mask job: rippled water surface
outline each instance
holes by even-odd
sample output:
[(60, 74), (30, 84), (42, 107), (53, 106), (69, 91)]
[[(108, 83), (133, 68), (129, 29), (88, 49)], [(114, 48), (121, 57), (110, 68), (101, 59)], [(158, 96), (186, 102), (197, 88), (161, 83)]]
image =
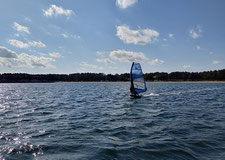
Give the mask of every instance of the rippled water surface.
[(129, 96), (129, 83), (61, 83), (37, 84), (0, 84), (0, 159), (100, 159), (211, 159), (225, 159), (225, 83), (220, 83), (148, 83), (148, 91), (139, 99), (131, 99)]

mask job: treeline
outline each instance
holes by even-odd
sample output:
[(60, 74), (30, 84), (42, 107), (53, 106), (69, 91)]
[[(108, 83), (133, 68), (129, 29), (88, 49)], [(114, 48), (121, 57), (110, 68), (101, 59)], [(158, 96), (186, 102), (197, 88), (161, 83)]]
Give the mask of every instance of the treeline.
[[(63, 74), (36, 74), (16, 73), (3, 73), (5, 74), (0, 74), (0, 83), (13, 83), (44, 82), (87, 82), (94, 81), (92, 82), (107, 81), (113, 82), (118, 81), (129, 81), (130, 79), (130, 74), (128, 73), (120, 74), (116, 74), (92, 73), (85, 73)], [(201, 72), (175, 72), (169, 73), (163, 72), (147, 73), (144, 75), (146, 80), (149, 81), (225, 81), (225, 69), (221, 70), (220, 70)]]
[(175, 72), (169, 73), (163, 72), (149, 73), (145, 74), (145, 78), (148, 80), (153, 81), (224, 81), (225, 79), (225, 69), (221, 70), (210, 71), (200, 72)]

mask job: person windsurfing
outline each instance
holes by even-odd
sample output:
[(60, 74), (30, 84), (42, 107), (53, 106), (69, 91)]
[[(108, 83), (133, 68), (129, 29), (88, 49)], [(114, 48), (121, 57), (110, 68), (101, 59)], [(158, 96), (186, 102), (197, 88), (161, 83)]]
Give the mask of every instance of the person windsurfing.
[(131, 96), (135, 96), (133, 97), (139, 96), (139, 95), (135, 90), (133, 86), (131, 84), (130, 88)]
[(130, 96), (134, 98), (139, 98), (142, 97), (138, 94), (141, 93), (142, 93), (146, 91), (147, 89), (146, 84), (143, 73), (141, 67), (140, 63), (133, 62), (131, 67), (130, 74), (130, 80), (131, 84), (130, 85), (130, 91), (131, 95)]

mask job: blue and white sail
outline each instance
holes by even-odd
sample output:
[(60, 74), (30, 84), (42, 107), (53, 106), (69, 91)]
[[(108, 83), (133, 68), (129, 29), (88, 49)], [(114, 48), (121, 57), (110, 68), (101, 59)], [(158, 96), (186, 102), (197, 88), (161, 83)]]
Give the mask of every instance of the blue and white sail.
[(133, 87), (136, 92), (139, 93), (145, 92), (147, 90), (146, 85), (146, 81), (145, 81), (143, 73), (141, 67), (140, 63), (133, 62), (131, 68), (130, 74), (131, 80), (131, 87)]

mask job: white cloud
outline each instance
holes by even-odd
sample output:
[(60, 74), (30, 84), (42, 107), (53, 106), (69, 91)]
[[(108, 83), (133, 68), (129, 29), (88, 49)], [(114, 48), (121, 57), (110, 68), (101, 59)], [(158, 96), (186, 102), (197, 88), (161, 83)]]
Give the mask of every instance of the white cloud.
[(68, 38), (69, 36), (66, 34), (61, 34), (64, 38)]
[(117, 26), (117, 35), (123, 42), (128, 44), (132, 43), (137, 45), (137, 44), (141, 45), (145, 45), (149, 43), (152, 43), (158, 39), (156, 38), (160, 35), (159, 34), (157, 31), (150, 29), (146, 29), (140, 30), (142, 29), (136, 30), (132, 30), (128, 27), (130, 26), (123, 25), (121, 26)]
[(64, 10), (61, 6), (51, 5), (51, 7), (47, 10), (43, 10), (43, 12), (44, 16), (48, 17), (62, 15), (69, 16), (75, 13), (71, 10), (65, 9)]
[(82, 38), (78, 35), (70, 35), (63, 33), (64, 34), (60, 34), (65, 38), (70, 38), (78, 39)]
[(28, 28), (29, 27), (23, 26), (21, 25), (16, 22), (14, 22), (14, 27), (17, 31), (21, 32), (25, 32), (29, 34), (30, 34), (30, 32)]
[(196, 26), (198, 27), (190, 29), (189, 31), (189, 35), (192, 39), (196, 39), (202, 36), (201, 34), (202, 32), (202, 27), (199, 25)]
[(149, 64), (154, 65), (159, 65), (164, 63), (164, 61), (163, 60), (155, 59), (153, 60), (149, 60)]
[(183, 65), (183, 68), (187, 69), (185, 68), (191, 68), (191, 66), (189, 65)]
[(18, 40), (12, 39), (9, 40), (10, 45), (20, 48), (28, 48), (29, 45), (28, 44)]
[(110, 53), (106, 51), (97, 51), (96, 54), (101, 57), (104, 57), (108, 54)]
[(14, 39), (10, 39), (9, 41), (10, 45), (20, 48), (27, 48), (33, 46), (33, 47), (37, 47), (41, 48), (46, 47), (46, 45), (40, 41), (36, 42), (38, 41), (29, 41), (28, 43), (24, 43), (24, 42)]
[(201, 48), (198, 44), (196, 47), (196, 50), (201, 50)]
[(162, 60), (157, 59), (151, 60), (144, 55), (144, 53), (140, 52), (135, 52), (123, 50), (118, 50), (114, 51), (111, 51), (109, 57), (110, 55), (110, 58), (116, 61), (121, 62), (143, 62), (143, 61), (147, 62), (151, 65), (159, 65), (164, 63), (164, 61)]
[(221, 62), (217, 60), (215, 60), (212, 62), (214, 65), (218, 64), (222, 63)]
[(48, 54), (50, 55), (50, 56), (55, 58), (59, 58), (63, 56), (59, 53), (57, 52), (53, 52)]
[[(7, 52), (7, 55), (2, 54), (0, 54), (4, 56), (1, 56), (0, 59), (0, 66), (11, 67), (21, 67), (38, 68), (46, 69), (49, 68), (54, 68), (54, 66), (49, 62), (55, 61), (54, 59), (47, 57), (42, 56), (38, 57), (39, 56), (30, 55), (26, 53), (24, 53), (18, 54), (13, 51), (10, 50), (4, 47), (1, 47), (2, 53)], [(11, 54), (13, 55), (10, 55)]]
[(108, 64), (112, 64), (114, 62), (108, 58), (99, 58), (95, 60), (98, 62)]
[(168, 36), (171, 38), (174, 38), (174, 34), (170, 33), (169, 34)]
[(46, 45), (40, 41), (36, 42), (38, 41), (31, 41), (27, 43), (29, 44), (27, 45), (41, 48), (46, 47)]
[(139, 1), (137, 0), (116, 0), (116, 4), (120, 7), (118, 8), (125, 9), (130, 6), (136, 3), (137, 2)]
[(47, 56), (48, 54), (41, 52), (38, 51), (33, 49), (29, 49), (29, 53), (30, 52), (44, 56)]
[(148, 59), (143, 53), (139, 52), (135, 52), (123, 50), (117, 50), (115, 51), (111, 51), (110, 53), (110, 57), (115, 60), (121, 62), (130, 62), (139, 61), (137, 62), (147, 61)]
[(0, 47), (0, 57), (3, 58), (17, 58), (17, 56), (16, 52), (10, 50), (5, 47), (1, 46)]
[(95, 69), (100, 70), (104, 69), (103, 68), (93, 64), (90, 64), (86, 62), (82, 62), (81, 61), (80, 66), (87, 68)]
[(49, 63), (52, 61), (56, 61), (53, 59), (48, 57), (40, 56), (41, 57), (31, 55), (24, 53), (22, 53), (18, 55), (18, 60), (16, 61), (18, 64), (18, 66), (23, 67), (28, 67), (35, 68), (33, 67), (41, 68), (45, 68), (45, 69), (49, 68), (53, 68), (55, 67), (51, 64)]

